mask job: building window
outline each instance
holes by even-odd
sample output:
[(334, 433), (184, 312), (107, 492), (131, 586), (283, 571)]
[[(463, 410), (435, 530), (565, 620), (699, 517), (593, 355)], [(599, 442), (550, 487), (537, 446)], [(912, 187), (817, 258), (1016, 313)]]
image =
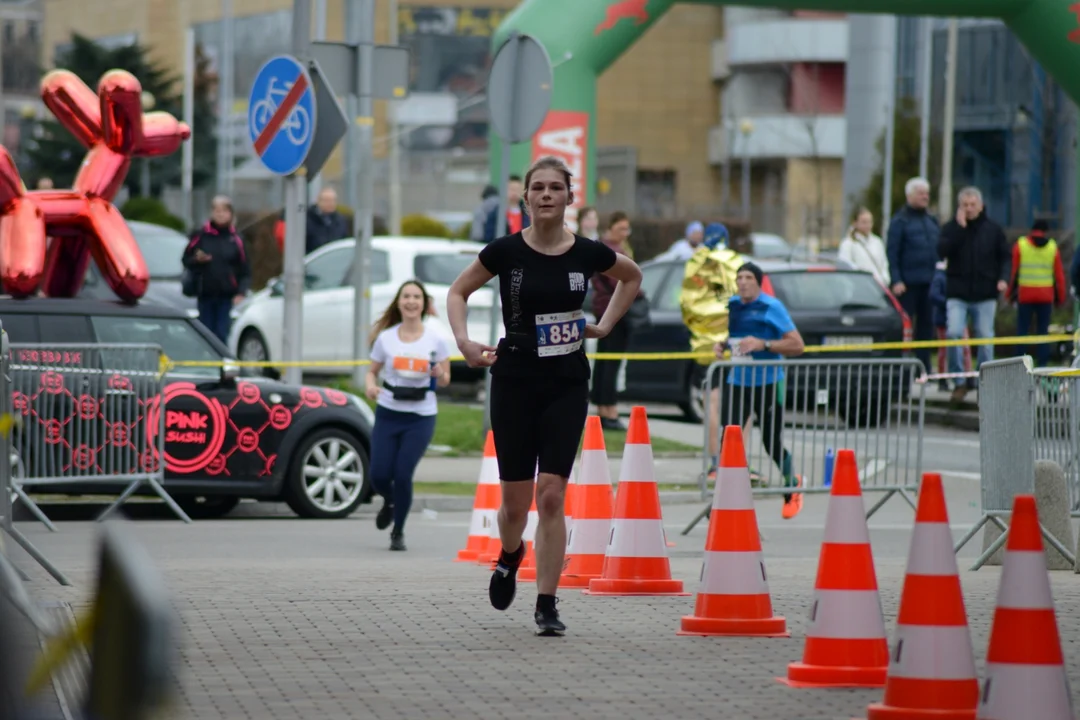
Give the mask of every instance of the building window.
[(3, 40), (5, 44), (14, 42), (15, 36), (15, 27), (13, 21), (8, 20), (3, 22)]
[(26, 35), (29, 40), (36, 43), (39, 39), (39, 23), (36, 21), (28, 21), (26, 31)]

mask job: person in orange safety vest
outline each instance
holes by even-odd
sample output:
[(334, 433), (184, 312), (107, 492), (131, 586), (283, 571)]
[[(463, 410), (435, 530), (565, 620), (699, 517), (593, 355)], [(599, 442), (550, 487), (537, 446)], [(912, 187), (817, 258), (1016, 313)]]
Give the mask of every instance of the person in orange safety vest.
[[(1066, 297), (1066, 281), (1060, 253), (1056, 241), (1048, 236), (1048, 224), (1042, 219), (1034, 223), (1030, 233), (1018, 239), (1013, 248), (1012, 261), (1012, 273), (1008, 297), (1018, 303), (1017, 332), (1018, 336), (1037, 335), (1047, 335), (1053, 307), (1065, 305)], [(1042, 343), (1032, 348), (1026, 347), (1023, 352), (1032, 353), (1037, 367), (1046, 366), (1049, 360), (1050, 344)]]

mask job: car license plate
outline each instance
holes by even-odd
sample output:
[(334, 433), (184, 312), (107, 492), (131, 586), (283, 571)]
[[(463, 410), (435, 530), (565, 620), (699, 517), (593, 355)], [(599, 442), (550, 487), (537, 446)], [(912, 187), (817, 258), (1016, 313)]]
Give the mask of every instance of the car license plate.
[(824, 336), (822, 345), (827, 346), (850, 345), (868, 345), (873, 344), (874, 340), (873, 336)]

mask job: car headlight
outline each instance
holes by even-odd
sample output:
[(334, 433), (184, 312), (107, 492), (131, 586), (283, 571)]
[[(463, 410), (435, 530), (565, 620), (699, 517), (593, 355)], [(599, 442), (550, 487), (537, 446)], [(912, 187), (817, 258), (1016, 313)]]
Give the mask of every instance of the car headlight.
[(345, 393), (345, 394), (349, 401), (364, 417), (370, 426), (374, 426), (375, 418), (374, 412), (364, 400), (355, 394)]
[(189, 318), (198, 319), (200, 314), (197, 308), (189, 308), (185, 311)]

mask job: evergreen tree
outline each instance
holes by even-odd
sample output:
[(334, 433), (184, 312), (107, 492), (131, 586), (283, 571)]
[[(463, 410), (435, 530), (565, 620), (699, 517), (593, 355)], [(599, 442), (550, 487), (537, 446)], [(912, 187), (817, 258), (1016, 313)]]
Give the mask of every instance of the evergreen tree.
[[(168, 112), (182, 120), (181, 79), (150, 60), (145, 47), (137, 43), (110, 49), (100, 46), (92, 40), (73, 33), (71, 46), (55, 58), (55, 67), (72, 71), (95, 92), (101, 76), (110, 70), (121, 69), (130, 72), (140, 81), (143, 91), (151, 93), (155, 99), (153, 109)], [(41, 121), (27, 147), (29, 166), (22, 171), (28, 187), (33, 187), (39, 177), (51, 177), (58, 188), (70, 187), (87, 151), (55, 118), (48, 117)], [(186, 142), (195, 142), (194, 151), (193, 185), (198, 187), (215, 177), (216, 147), (214, 132), (216, 121), (210, 97), (210, 86), (205, 55), (198, 55), (196, 65), (193, 137)], [(181, 185), (181, 151), (150, 161), (151, 195), (159, 195), (163, 185)], [(142, 159), (135, 159), (124, 182), (133, 196), (139, 194), (141, 189), (140, 176)]]
[[(919, 174), (920, 138), (920, 118), (917, 105), (912, 97), (899, 98), (895, 111), (894, 151), (891, 196), (891, 206), (895, 214), (906, 202), (904, 187), (906, 182)], [(879, 168), (873, 174), (870, 182), (857, 199), (857, 203), (871, 209), (875, 218), (875, 232), (880, 233), (882, 222), (881, 214), (883, 206), (886, 134), (883, 130), (875, 145), (878, 156)], [(928, 163), (928, 172), (932, 190), (931, 207), (935, 206), (934, 191), (938, 186), (940, 175), (941, 142), (939, 134), (931, 133)]]

